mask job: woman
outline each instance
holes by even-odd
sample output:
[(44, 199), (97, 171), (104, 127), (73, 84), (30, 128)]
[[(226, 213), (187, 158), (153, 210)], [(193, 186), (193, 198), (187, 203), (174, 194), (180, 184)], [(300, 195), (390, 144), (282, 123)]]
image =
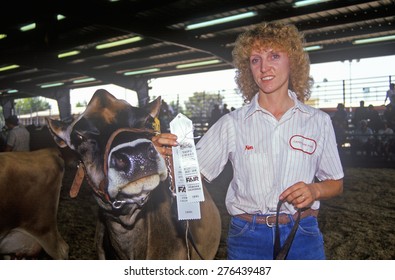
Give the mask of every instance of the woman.
[[(325, 259), (323, 238), (318, 225), (317, 218), (320, 200), (329, 199), (342, 193), (344, 175), (336, 145), (335, 135), (329, 115), (319, 110), (303, 104), (310, 94), (309, 61), (303, 49), (303, 38), (295, 26), (276, 23), (263, 23), (240, 35), (236, 42), (233, 52), (234, 65), (237, 70), (236, 81), (248, 104), (224, 116), (204, 135), (197, 145), (197, 149), (200, 171), (206, 180), (211, 181), (220, 174), (229, 159), (232, 163), (234, 177), (230, 183), (226, 198), (227, 210), (232, 217), (228, 234), (228, 259), (273, 259), (276, 208), (279, 200), (284, 202), (282, 206), (279, 220), (282, 244), (288, 236), (295, 221), (297, 210), (302, 208), (300, 224), (288, 253), (287, 259)], [(172, 150), (165, 147), (177, 145), (176, 136), (171, 134), (161, 134), (152, 139), (162, 155), (170, 155)]]

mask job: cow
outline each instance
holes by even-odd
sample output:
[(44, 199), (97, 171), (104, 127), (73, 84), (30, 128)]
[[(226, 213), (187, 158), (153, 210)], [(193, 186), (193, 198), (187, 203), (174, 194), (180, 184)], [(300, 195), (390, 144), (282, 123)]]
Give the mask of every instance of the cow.
[[(71, 123), (67, 123), (47, 117), (47, 123), (56, 143), (61, 147), (69, 147), (80, 156), (80, 163), (75, 182), (81, 182), (81, 176), (86, 176), (98, 205), (99, 212), (95, 238), (99, 259), (167, 259), (171, 260), (182, 259), (213, 259), (218, 249), (221, 232), (221, 222), (218, 209), (204, 186), (205, 201), (201, 203), (201, 219), (181, 221), (177, 218), (174, 194), (168, 175), (168, 168), (163, 157), (158, 153), (151, 140), (155, 133), (153, 129), (160, 111), (161, 101), (160, 97), (144, 106), (135, 107), (122, 100), (116, 98), (105, 90), (96, 90), (85, 111)], [(78, 193), (78, 188), (74, 183), (72, 189), (77, 189), (74, 193)]]
[(0, 255), (18, 258), (36, 258), (43, 249), (52, 259), (68, 259), (69, 246), (60, 235), (57, 225), (57, 215), (60, 193), (64, 172), (64, 162), (58, 148), (50, 148), (29, 152), (0, 152)]

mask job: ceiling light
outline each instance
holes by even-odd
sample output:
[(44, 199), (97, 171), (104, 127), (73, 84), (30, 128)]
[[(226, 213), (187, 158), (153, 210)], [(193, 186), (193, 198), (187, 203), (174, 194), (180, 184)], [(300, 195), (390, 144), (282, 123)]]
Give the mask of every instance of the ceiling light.
[(60, 14), (57, 15), (57, 20), (59, 21), (65, 19), (66, 17), (64, 15)]
[(78, 83), (83, 83), (97, 80), (94, 78), (85, 78), (83, 79), (74, 80), (73, 83), (77, 84)]
[(0, 40), (5, 38), (8, 36), (5, 34), (0, 34)]
[(75, 51), (71, 51), (63, 53), (58, 54), (58, 58), (62, 58), (72, 56), (77, 55), (81, 52), (80, 51), (74, 50)]
[(257, 12), (255, 11), (250, 11), (252, 12), (248, 12), (240, 14), (212, 20), (202, 22), (188, 25), (185, 28), (185, 30), (191, 30), (205, 27), (215, 25), (224, 23), (238, 20), (247, 18), (252, 17), (257, 15)]
[(371, 43), (385, 41), (393, 40), (395, 39), (395, 35), (391, 35), (389, 36), (385, 36), (372, 38), (362, 39), (357, 40), (353, 41), (353, 44), (360, 44)]
[(194, 67), (202, 66), (207, 65), (220, 63), (221, 61), (217, 59), (213, 60), (203, 61), (198, 62), (183, 64), (177, 65), (176, 68), (179, 69)]
[(61, 86), (65, 84), (61, 82), (57, 82), (59, 83), (44, 84), (39, 86), (42, 88), (47, 88)]
[(31, 30), (36, 28), (36, 23), (33, 23), (20, 27), (20, 30), (24, 32), (27, 31)]
[(319, 50), (323, 48), (323, 46), (319, 45), (315, 45), (311, 46), (305, 47), (303, 49), (308, 52), (308, 51), (312, 51)]
[(18, 68), (21, 66), (15, 64), (13, 65), (11, 65), (3, 67), (0, 68), (0, 71), (5, 71)]
[(10, 89), (12, 90), (8, 90), (7, 93), (16, 93), (19, 91), (15, 89)]
[(137, 36), (134, 37), (117, 41), (108, 43), (101, 44), (96, 46), (96, 49), (102, 49), (109, 48), (121, 45), (137, 42), (143, 39), (141, 38), (143, 37)]
[(135, 75), (142, 74), (151, 73), (160, 71), (160, 68), (151, 68), (149, 69), (145, 69), (133, 71), (131, 71), (123, 73), (123, 75), (127, 76), (131, 75)]
[(322, 3), (330, 1), (331, 0), (301, 0), (303, 1), (298, 1), (293, 4), (293, 7), (297, 8), (300, 7), (316, 4)]

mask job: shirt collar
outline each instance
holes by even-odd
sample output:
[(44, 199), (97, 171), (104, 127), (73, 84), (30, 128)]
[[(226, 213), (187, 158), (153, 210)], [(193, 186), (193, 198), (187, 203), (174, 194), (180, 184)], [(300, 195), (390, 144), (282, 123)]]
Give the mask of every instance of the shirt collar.
[[(294, 101), (295, 106), (291, 109), (292, 111), (299, 110), (304, 113), (311, 114), (313, 114), (312, 109), (313, 108), (303, 103), (297, 99), (297, 97), (296, 93), (290, 90), (288, 90), (288, 94), (290, 98)], [(259, 93), (257, 93), (252, 99), (250, 103), (250, 105), (246, 112), (245, 117), (246, 118), (250, 117), (253, 114), (258, 111), (260, 111), (265, 112), (266, 110), (260, 107), (258, 101)]]

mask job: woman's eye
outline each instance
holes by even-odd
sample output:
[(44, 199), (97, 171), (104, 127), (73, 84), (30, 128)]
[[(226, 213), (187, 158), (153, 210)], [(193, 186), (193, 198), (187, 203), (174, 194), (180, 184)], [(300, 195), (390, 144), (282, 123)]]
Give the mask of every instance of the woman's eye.
[(272, 59), (274, 60), (278, 60), (280, 57), (280, 55), (275, 53), (272, 54)]
[(250, 64), (254, 64), (258, 63), (259, 59), (257, 58), (251, 58), (250, 62), (252, 63)]

